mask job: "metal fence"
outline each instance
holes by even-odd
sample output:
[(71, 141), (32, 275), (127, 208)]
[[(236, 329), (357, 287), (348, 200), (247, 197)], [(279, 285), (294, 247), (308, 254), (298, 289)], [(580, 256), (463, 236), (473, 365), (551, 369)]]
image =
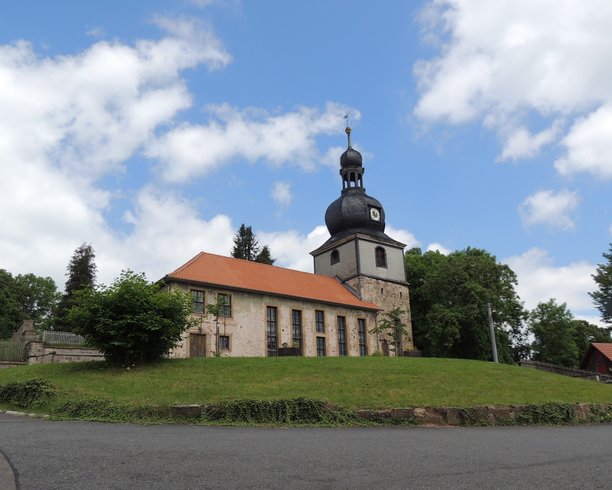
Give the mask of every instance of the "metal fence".
[(85, 337), (70, 332), (45, 330), (42, 334), (42, 340), (45, 345), (72, 345), (76, 346), (85, 345)]
[(7, 340), (9, 341), (0, 341), (0, 361), (5, 362), (25, 362), (25, 342), (21, 341)]

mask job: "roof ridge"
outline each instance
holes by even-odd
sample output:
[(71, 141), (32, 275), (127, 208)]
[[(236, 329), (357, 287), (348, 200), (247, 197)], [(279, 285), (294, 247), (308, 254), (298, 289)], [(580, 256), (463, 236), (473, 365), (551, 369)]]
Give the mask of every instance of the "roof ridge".
[(193, 257), (188, 261), (173, 271), (166, 275), (171, 275), (176, 273), (184, 269), (190, 265), (198, 259), (201, 255), (206, 254), (205, 252), (201, 251)]
[(272, 264), (267, 264), (246, 259), (238, 258), (224, 255), (201, 251), (201, 252), (176, 271), (188, 265), (193, 261), (197, 259), (201, 255), (207, 255), (229, 260), (238, 260), (242, 261), (247, 264), (252, 264), (252, 266), (256, 266), (272, 267), (272, 268), (285, 270), (300, 274), (309, 275), (315, 275), (318, 277), (323, 277), (328, 279), (337, 280), (336, 278), (328, 276), (317, 275), (312, 272), (304, 271), (287, 267), (279, 266)]

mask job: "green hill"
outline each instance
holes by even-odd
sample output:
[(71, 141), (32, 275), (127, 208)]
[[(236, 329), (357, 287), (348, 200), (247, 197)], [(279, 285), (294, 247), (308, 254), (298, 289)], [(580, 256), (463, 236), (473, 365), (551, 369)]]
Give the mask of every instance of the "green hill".
[(41, 365), (0, 370), (0, 384), (40, 377), (50, 381), (58, 395), (50, 404), (39, 408), (49, 410), (67, 401), (87, 399), (107, 399), (124, 404), (167, 406), (174, 403), (206, 403), (242, 399), (281, 399), (301, 397), (323, 400), (348, 409), (435, 406), (469, 407), (483, 405), (502, 405), (554, 402), (577, 403), (612, 403), (612, 385), (561, 376), (520, 367), (456, 359), (367, 357), (362, 358), (213, 358), (169, 360), (156, 365), (129, 369), (109, 368), (100, 363)]

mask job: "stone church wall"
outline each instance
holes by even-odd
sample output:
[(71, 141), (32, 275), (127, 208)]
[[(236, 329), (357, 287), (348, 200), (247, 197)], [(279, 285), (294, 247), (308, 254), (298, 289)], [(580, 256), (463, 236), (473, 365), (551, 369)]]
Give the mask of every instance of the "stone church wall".
[(409, 289), (407, 284), (400, 284), (363, 276), (359, 276), (346, 281), (349, 286), (359, 292), (363, 299), (373, 302), (380, 306), (383, 311), (379, 314), (378, 321), (380, 321), (385, 313), (399, 307), (406, 312), (402, 317), (402, 321), (407, 325), (407, 329), (409, 333), (403, 340), (403, 349), (414, 349), (413, 341), (409, 297)]
[[(232, 316), (227, 318), (219, 318), (219, 334), (229, 336), (230, 349), (222, 352), (222, 356), (239, 357), (259, 357), (267, 355), (267, 306), (277, 307), (277, 342), (279, 348), (285, 343), (290, 346), (293, 342), (292, 333), (292, 310), (302, 311), (302, 334), (303, 356), (317, 356), (316, 337), (325, 337), (326, 356), (338, 356), (337, 316), (346, 316), (346, 335), (348, 356), (359, 356), (358, 318), (366, 319), (366, 332), (376, 325), (377, 312), (346, 307), (342, 307), (310, 301), (255, 293), (205, 287), (205, 288), (174, 283), (170, 285), (171, 289), (192, 290), (205, 291), (205, 304), (215, 304), (218, 293), (231, 294)], [(193, 314), (198, 324), (185, 334), (182, 341), (171, 353), (170, 357), (184, 358), (190, 356), (190, 334), (206, 334), (206, 356), (213, 356), (215, 352), (215, 324), (214, 317), (200, 314)], [(323, 310), (325, 318), (325, 333), (317, 333), (315, 323), (315, 310)], [(375, 335), (366, 334), (368, 354), (374, 353), (377, 349)]]

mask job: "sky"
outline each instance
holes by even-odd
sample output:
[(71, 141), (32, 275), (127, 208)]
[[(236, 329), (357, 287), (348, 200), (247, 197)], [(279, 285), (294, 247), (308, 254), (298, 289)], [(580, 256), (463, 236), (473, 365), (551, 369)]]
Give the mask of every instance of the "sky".
[(517, 291), (528, 309), (552, 297), (566, 303), (575, 316), (599, 322), (588, 292), (597, 289), (591, 276), (612, 241), (612, 7), (610, 0), (537, 0), (331, 1), (290, 2), (279, 0), (20, 1), (0, 0), (0, 267), (14, 274), (49, 276), (63, 289), (67, 264), (76, 247), (86, 242), (95, 249), (99, 282), (109, 284), (124, 268), (145, 273), (150, 280), (158, 280), (201, 251), (229, 255), (237, 228), (243, 223), (252, 226), (261, 244), (269, 245), (278, 265), (312, 272), (311, 252), (327, 239), (324, 211), (340, 194), (339, 157), (346, 147), (345, 114), (349, 114), (353, 144), (364, 156), (366, 193), (380, 200), (386, 210), (387, 234), (411, 246), (446, 253), (471, 247), (484, 248), (518, 273)]

